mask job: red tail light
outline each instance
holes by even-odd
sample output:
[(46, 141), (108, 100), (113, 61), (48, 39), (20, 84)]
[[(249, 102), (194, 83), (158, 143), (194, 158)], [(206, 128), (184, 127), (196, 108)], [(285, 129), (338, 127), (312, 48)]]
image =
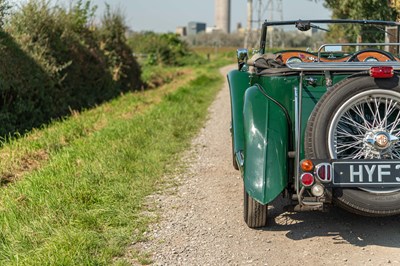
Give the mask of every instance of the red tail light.
[(321, 163), (316, 166), (315, 172), (318, 178), (319, 179), (323, 182), (330, 182), (332, 178), (332, 169), (330, 164), (328, 163)]
[(300, 178), (302, 185), (307, 187), (311, 186), (314, 182), (314, 176), (312, 174), (308, 173), (303, 173), (305, 174), (302, 174)]
[(369, 73), (371, 77), (378, 78), (389, 78), (393, 77), (394, 73), (394, 71), (393, 67), (387, 66), (382, 66), (380, 67), (371, 67)]

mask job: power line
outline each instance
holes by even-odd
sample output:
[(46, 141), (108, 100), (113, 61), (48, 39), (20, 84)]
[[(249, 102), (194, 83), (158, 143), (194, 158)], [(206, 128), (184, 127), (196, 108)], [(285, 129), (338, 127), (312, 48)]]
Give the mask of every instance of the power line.
[[(274, 14), (277, 14), (280, 20), (283, 21), (283, 9), (282, 0), (268, 0), (266, 5), (263, 0), (258, 0), (254, 4), (252, 0), (247, 0), (247, 26), (244, 45), (247, 49), (248, 47), (254, 44), (253, 35), (253, 23), (256, 23), (257, 27), (256, 31), (259, 32), (265, 19), (265, 14), (268, 13), (268, 20), (274, 20)], [(272, 46), (273, 36), (273, 30), (270, 34), (270, 46)], [(257, 12), (257, 18), (253, 19), (254, 10), (258, 11)]]

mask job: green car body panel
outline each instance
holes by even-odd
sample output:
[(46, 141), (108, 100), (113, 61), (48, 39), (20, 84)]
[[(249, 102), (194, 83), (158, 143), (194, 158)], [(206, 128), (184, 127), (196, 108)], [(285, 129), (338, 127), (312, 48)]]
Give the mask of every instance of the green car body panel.
[[(242, 151), (244, 155), (244, 165), (240, 166), (242, 171), (246, 192), (253, 198), (262, 204), (266, 204), (274, 200), (288, 185), (291, 180), (288, 174), (289, 161), (288, 154), (291, 148), (289, 144), (289, 138), (293, 138), (290, 142), (294, 143), (294, 134), (290, 134), (295, 129), (295, 112), (294, 108), (295, 90), (299, 90), (300, 75), (284, 76), (260, 76), (237, 70), (233, 70), (228, 75), (231, 93), (232, 129), (234, 153)], [(304, 75), (303, 81), (302, 102), (303, 102), (301, 130), (302, 134), (301, 139), (303, 140), (308, 118), (319, 100), (327, 90), (325, 78), (323, 74)], [(338, 75), (332, 78), (334, 84), (343, 79), (348, 75)], [(248, 84), (258, 84), (269, 97), (265, 96), (257, 86), (252, 86)], [(301, 145), (300, 158), (304, 157), (303, 145)], [(309, 77), (313, 79), (313, 84), (308, 83)], [(273, 100), (279, 103), (278, 105)]]
[(232, 70), (227, 76), (229, 84), (231, 101), (232, 128), (233, 140), (233, 150), (235, 154), (240, 151), (244, 150), (243, 112), (244, 94), (246, 90), (250, 85), (249, 73), (236, 70)]
[(246, 190), (251, 197), (263, 204), (270, 202), (287, 186), (288, 180), (287, 176), (288, 126), (284, 111), (275, 103), (264, 96), (256, 86), (252, 86), (245, 92), (244, 109), (244, 130), (245, 134), (244, 169), (244, 183)]

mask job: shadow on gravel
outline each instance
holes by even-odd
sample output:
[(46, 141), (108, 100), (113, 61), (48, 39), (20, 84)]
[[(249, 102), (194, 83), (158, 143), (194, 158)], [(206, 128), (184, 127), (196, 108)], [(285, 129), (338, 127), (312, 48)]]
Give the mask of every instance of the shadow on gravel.
[(260, 230), (271, 231), (289, 231), (286, 235), (287, 238), (297, 241), (298, 240), (310, 239), (318, 237), (327, 237), (332, 239), (335, 244), (349, 244), (362, 247), (372, 245), (400, 248), (400, 216), (382, 217), (365, 217), (350, 213), (336, 207), (332, 207), (328, 212), (285, 212), (283, 208), (285, 203), (282, 199), (278, 199), (273, 203), (269, 212), (269, 226)]

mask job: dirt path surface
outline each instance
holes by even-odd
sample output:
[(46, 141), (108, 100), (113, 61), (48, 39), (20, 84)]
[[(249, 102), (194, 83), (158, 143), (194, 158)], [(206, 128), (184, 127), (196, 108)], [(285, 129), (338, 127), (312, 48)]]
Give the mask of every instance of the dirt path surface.
[[(296, 213), (288, 213), (283, 210), (283, 200), (277, 200), (270, 208), (269, 226), (260, 230), (249, 229), (244, 223), (242, 213), (243, 205), (242, 201), (243, 189), (239, 172), (233, 169), (231, 158), (231, 142), (229, 130), (230, 114), (229, 91), (226, 83), (209, 110), (211, 117), (194, 141), (188, 156), (189, 170), (178, 178), (181, 184), (173, 194), (153, 196), (162, 212), (160, 222), (152, 227), (148, 234), (150, 240), (142, 244), (142, 251), (152, 253), (154, 265), (364, 265), (400, 265), (400, 217), (376, 218), (367, 218), (351, 214), (336, 208), (327, 213), (318, 212)], [(224, 76), (233, 66), (220, 69)]]

